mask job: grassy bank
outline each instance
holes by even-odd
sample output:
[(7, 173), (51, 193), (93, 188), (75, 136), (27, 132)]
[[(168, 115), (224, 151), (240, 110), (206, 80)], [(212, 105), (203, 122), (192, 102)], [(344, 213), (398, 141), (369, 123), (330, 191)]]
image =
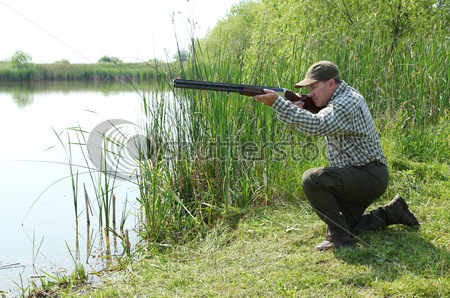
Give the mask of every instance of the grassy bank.
[[(150, 233), (144, 235), (152, 239), (161, 241), (160, 245), (146, 245), (132, 255), (137, 259), (129, 263), (128, 257), (122, 258), (118, 266), (121, 272), (110, 271), (102, 275), (102, 284), (59, 292), (60, 297), (297, 297), (443, 297), (450, 295), (450, 203), (450, 165), (442, 159), (448, 154), (448, 117), (421, 132), (421, 147), (428, 147), (431, 154), (423, 162), (403, 154), (412, 150), (408, 145), (412, 138), (404, 134), (401, 118), (392, 123), (391, 129), (383, 129), (382, 142), (390, 165), (391, 181), (388, 191), (371, 208), (387, 203), (397, 192), (403, 195), (423, 226), (417, 231), (401, 226), (393, 226), (386, 229), (361, 235), (355, 248), (320, 252), (314, 251), (314, 246), (323, 240), (326, 228), (309, 206), (298, 182), (304, 169), (325, 161), (316, 160), (309, 162), (287, 163), (283, 175), (288, 182), (279, 182), (269, 203), (249, 208), (230, 207), (219, 212), (220, 200), (211, 210), (217, 212), (214, 224), (195, 230), (184, 228), (189, 234), (189, 239), (176, 243)], [(170, 189), (161, 190), (150, 209), (159, 213), (145, 222), (166, 236), (177, 236), (180, 226), (171, 226), (172, 213), (181, 218), (182, 210), (176, 201), (164, 201), (169, 198)], [(156, 224), (165, 219), (167, 226)], [(168, 206), (170, 202), (173, 209), (167, 210)]]
[(13, 67), (10, 63), (2, 62), (0, 65), (0, 81), (9, 82), (17, 81), (21, 82), (28, 81), (84, 81), (131, 80), (138, 82), (141, 81), (155, 80), (160, 76), (159, 71), (164, 71), (165, 66), (161, 63), (117, 63), (119, 64), (109, 63), (79, 64), (62, 63), (44, 64), (28, 64), (21, 67)]
[[(61, 297), (282, 297), (445, 297), (450, 295), (450, 251), (449, 208), (450, 186), (447, 178), (450, 174), (448, 165), (437, 163), (419, 163), (402, 160), (391, 159), (392, 184), (388, 195), (393, 195), (398, 189), (407, 192), (406, 199), (422, 224), (421, 230), (416, 231), (400, 226), (361, 235), (355, 248), (321, 252), (315, 251), (313, 247), (324, 238), (325, 229), (302, 196), (295, 201), (278, 201), (267, 207), (257, 209), (239, 218), (220, 222), (204, 236), (184, 245), (170, 247), (165, 252), (142, 256), (139, 262), (131, 264), (119, 274), (106, 274), (105, 282), (90, 289), (85, 288), (74, 292), (62, 294)], [(375, 205), (386, 203), (388, 197), (383, 197)], [(421, 179), (411, 180), (415, 173), (420, 173)]]

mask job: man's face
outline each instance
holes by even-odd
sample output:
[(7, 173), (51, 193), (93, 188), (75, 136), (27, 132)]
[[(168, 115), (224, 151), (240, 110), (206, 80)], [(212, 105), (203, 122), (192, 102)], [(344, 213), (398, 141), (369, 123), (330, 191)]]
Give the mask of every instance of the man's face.
[(330, 99), (336, 88), (335, 87), (334, 80), (330, 80), (326, 81), (318, 81), (312, 84), (307, 86), (308, 90), (308, 96), (311, 97), (317, 107), (322, 107), (327, 105)]

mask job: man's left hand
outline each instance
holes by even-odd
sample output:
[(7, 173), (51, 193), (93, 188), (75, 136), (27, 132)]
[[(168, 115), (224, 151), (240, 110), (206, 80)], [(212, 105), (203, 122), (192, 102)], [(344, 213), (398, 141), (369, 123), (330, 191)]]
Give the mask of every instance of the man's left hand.
[(277, 92), (270, 89), (264, 89), (262, 90), (266, 93), (264, 94), (254, 96), (254, 99), (259, 102), (261, 102), (265, 105), (269, 106), (273, 106), (272, 105), (278, 97), (279, 95)]

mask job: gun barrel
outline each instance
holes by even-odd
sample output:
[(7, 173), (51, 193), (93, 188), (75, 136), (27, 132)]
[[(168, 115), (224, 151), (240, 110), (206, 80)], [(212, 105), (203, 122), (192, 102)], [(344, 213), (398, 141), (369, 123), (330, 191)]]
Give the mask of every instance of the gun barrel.
[(273, 90), (277, 92), (283, 92), (286, 90), (283, 88), (273, 87), (255, 86), (239, 84), (234, 84), (220, 83), (200, 81), (190, 80), (175, 79), (173, 82), (173, 87), (177, 88), (194, 89), (207, 90), (227, 92), (234, 92), (241, 93), (245, 89), (247, 90), (252, 89), (256, 90), (269, 89)]
[(275, 91), (281, 96), (291, 102), (296, 102), (300, 100), (304, 102), (303, 108), (313, 113), (318, 113), (322, 108), (315, 105), (313, 101), (310, 97), (305, 95), (299, 96), (291, 91), (287, 90), (283, 88), (273, 87), (257, 86), (238, 84), (234, 84), (220, 83), (200, 81), (193, 80), (175, 79), (173, 82), (173, 88), (178, 88), (193, 89), (206, 90), (228, 92), (228, 93), (233, 92), (239, 93), (246, 96), (253, 96), (265, 93), (264, 92), (263, 89), (270, 89)]

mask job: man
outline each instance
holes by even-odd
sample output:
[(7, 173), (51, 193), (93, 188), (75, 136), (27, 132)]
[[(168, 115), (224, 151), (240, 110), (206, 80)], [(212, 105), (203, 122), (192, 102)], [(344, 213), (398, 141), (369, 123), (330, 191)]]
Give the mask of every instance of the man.
[(304, 79), (294, 86), (298, 88), (307, 87), (310, 96), (317, 107), (324, 107), (316, 114), (304, 110), (302, 101), (295, 104), (285, 100), (274, 91), (265, 89), (266, 94), (254, 96), (255, 100), (273, 108), (277, 113), (279, 120), (294, 126), (299, 130), (310, 135), (325, 136), (327, 156), (330, 166), (309, 169), (303, 175), (302, 187), (312, 207), (317, 214), (328, 226), (326, 240), (315, 247), (319, 250), (326, 250), (336, 247), (353, 245), (355, 235), (363, 231), (375, 230), (393, 224), (403, 224), (409, 226), (419, 226), (417, 219), (409, 210), (405, 201), (398, 195), (388, 204), (364, 215), (364, 212), (376, 199), (383, 195), (388, 185), (389, 176), (386, 159), (382, 150), (379, 137), (373, 120), (364, 98), (359, 92), (342, 81), (337, 66), (329, 61), (320, 61), (313, 64), (308, 70)]

